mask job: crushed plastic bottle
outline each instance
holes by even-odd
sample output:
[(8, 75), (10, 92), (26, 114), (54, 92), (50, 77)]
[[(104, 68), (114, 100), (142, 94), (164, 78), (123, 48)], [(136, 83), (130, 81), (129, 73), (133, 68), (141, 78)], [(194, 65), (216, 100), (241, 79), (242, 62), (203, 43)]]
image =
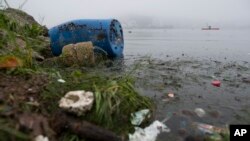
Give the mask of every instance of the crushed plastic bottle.
[(144, 109), (139, 111), (138, 111), (134, 113), (131, 113), (131, 124), (133, 125), (137, 125), (137, 126), (141, 124), (146, 117), (149, 118), (150, 116), (149, 111), (150, 113), (149, 109)]
[(206, 113), (202, 108), (197, 108), (193, 111), (198, 115), (196, 116), (203, 117), (207, 114)]
[(135, 127), (135, 131), (134, 134), (129, 134), (129, 141), (155, 141), (159, 133), (164, 132), (170, 132), (170, 130), (166, 125), (161, 122), (157, 120), (152, 123), (152, 124), (147, 127), (143, 129), (138, 127)]

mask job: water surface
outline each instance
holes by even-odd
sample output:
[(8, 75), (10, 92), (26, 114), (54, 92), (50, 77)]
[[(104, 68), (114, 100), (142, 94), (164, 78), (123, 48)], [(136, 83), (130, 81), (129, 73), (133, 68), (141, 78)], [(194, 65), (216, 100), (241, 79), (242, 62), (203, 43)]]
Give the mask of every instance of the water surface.
[[(158, 140), (182, 140), (189, 135), (193, 135), (192, 127), (192, 123), (196, 122), (208, 124), (215, 126), (222, 127), (231, 124), (250, 124), (250, 37), (250, 30), (233, 30), (203, 31), (199, 29), (176, 29), (148, 30), (136, 29), (129, 33), (125, 29), (125, 63), (129, 65), (132, 64), (140, 64), (137, 70), (133, 73), (136, 78), (136, 85), (139, 92), (154, 99), (157, 105), (157, 109), (155, 119), (162, 120), (168, 116), (172, 115), (170, 119), (165, 123), (171, 128), (171, 132), (159, 136)], [(194, 112), (195, 108), (202, 108), (206, 113), (205, 117), (200, 117)], [(210, 84), (214, 80), (221, 80), (221, 87), (216, 87)], [(175, 97), (172, 99), (168, 97), (168, 93), (174, 93)]]

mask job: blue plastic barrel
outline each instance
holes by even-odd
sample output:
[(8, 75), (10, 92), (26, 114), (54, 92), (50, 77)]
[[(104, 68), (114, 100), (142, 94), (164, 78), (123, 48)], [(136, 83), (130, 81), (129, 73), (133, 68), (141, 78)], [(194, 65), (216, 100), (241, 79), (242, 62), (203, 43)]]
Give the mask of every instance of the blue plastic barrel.
[(123, 36), (123, 32), (122, 27), (118, 20), (112, 19), (97, 20), (91, 19), (82, 19), (78, 20), (75, 20), (64, 23), (54, 27), (49, 30), (49, 37), (50, 35), (52, 53), (57, 56), (61, 54), (62, 53), (62, 49), (65, 45), (70, 44), (74, 44), (80, 42), (90, 41), (94, 44), (93, 45), (98, 47), (105, 51), (108, 55), (110, 57), (121, 57), (123, 54), (124, 43)]

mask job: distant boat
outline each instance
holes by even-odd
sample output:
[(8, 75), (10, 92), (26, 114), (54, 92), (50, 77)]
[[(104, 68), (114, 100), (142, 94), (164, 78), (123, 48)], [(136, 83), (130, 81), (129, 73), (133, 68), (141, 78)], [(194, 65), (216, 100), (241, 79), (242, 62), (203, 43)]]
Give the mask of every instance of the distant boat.
[(218, 28), (216, 28), (209, 26), (205, 28), (202, 28), (202, 30), (221, 30)]

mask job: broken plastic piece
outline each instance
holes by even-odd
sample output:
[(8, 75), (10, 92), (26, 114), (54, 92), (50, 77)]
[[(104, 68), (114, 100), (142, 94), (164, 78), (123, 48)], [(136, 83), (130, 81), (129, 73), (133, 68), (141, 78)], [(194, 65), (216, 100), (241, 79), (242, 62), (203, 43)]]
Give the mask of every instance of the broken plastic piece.
[(45, 136), (45, 137), (42, 135), (38, 135), (35, 139), (34, 141), (49, 141), (48, 137)]
[(141, 124), (146, 117), (146, 116), (150, 117), (149, 111), (150, 113), (149, 109), (144, 109), (137, 112), (133, 113), (131, 113), (131, 124), (133, 125), (137, 125), (137, 126)]
[(155, 141), (157, 137), (158, 134), (162, 132), (170, 132), (170, 130), (166, 125), (161, 122), (157, 120), (152, 123), (152, 124), (147, 127), (143, 129), (138, 127), (135, 127), (135, 131), (134, 134), (129, 134), (129, 141)]
[(3, 56), (5, 57), (1, 57), (0, 60), (0, 69), (3, 68), (15, 68), (23, 66), (22, 60), (17, 57), (13, 56)]
[(92, 92), (85, 92), (84, 90), (81, 90), (77, 91), (71, 91), (66, 94), (59, 102), (59, 107), (66, 110), (70, 112), (76, 113), (78, 115), (82, 115), (87, 111), (91, 109), (93, 104), (94, 98), (94, 96)]
[(168, 95), (169, 96), (167, 97), (174, 98), (174, 94), (173, 93), (169, 93)]
[(211, 84), (214, 86), (219, 87), (220, 87), (221, 83), (219, 80), (214, 80), (214, 82), (213, 80)]
[(226, 133), (227, 131), (227, 129), (225, 128), (216, 127), (212, 125), (201, 123), (194, 122), (193, 125), (203, 134), (211, 134), (209, 135), (220, 133)]
[(57, 81), (61, 83), (65, 83), (66, 81), (62, 79), (58, 79)]
[(197, 108), (193, 111), (198, 115), (196, 116), (203, 117), (204, 117), (206, 113), (202, 108)]

